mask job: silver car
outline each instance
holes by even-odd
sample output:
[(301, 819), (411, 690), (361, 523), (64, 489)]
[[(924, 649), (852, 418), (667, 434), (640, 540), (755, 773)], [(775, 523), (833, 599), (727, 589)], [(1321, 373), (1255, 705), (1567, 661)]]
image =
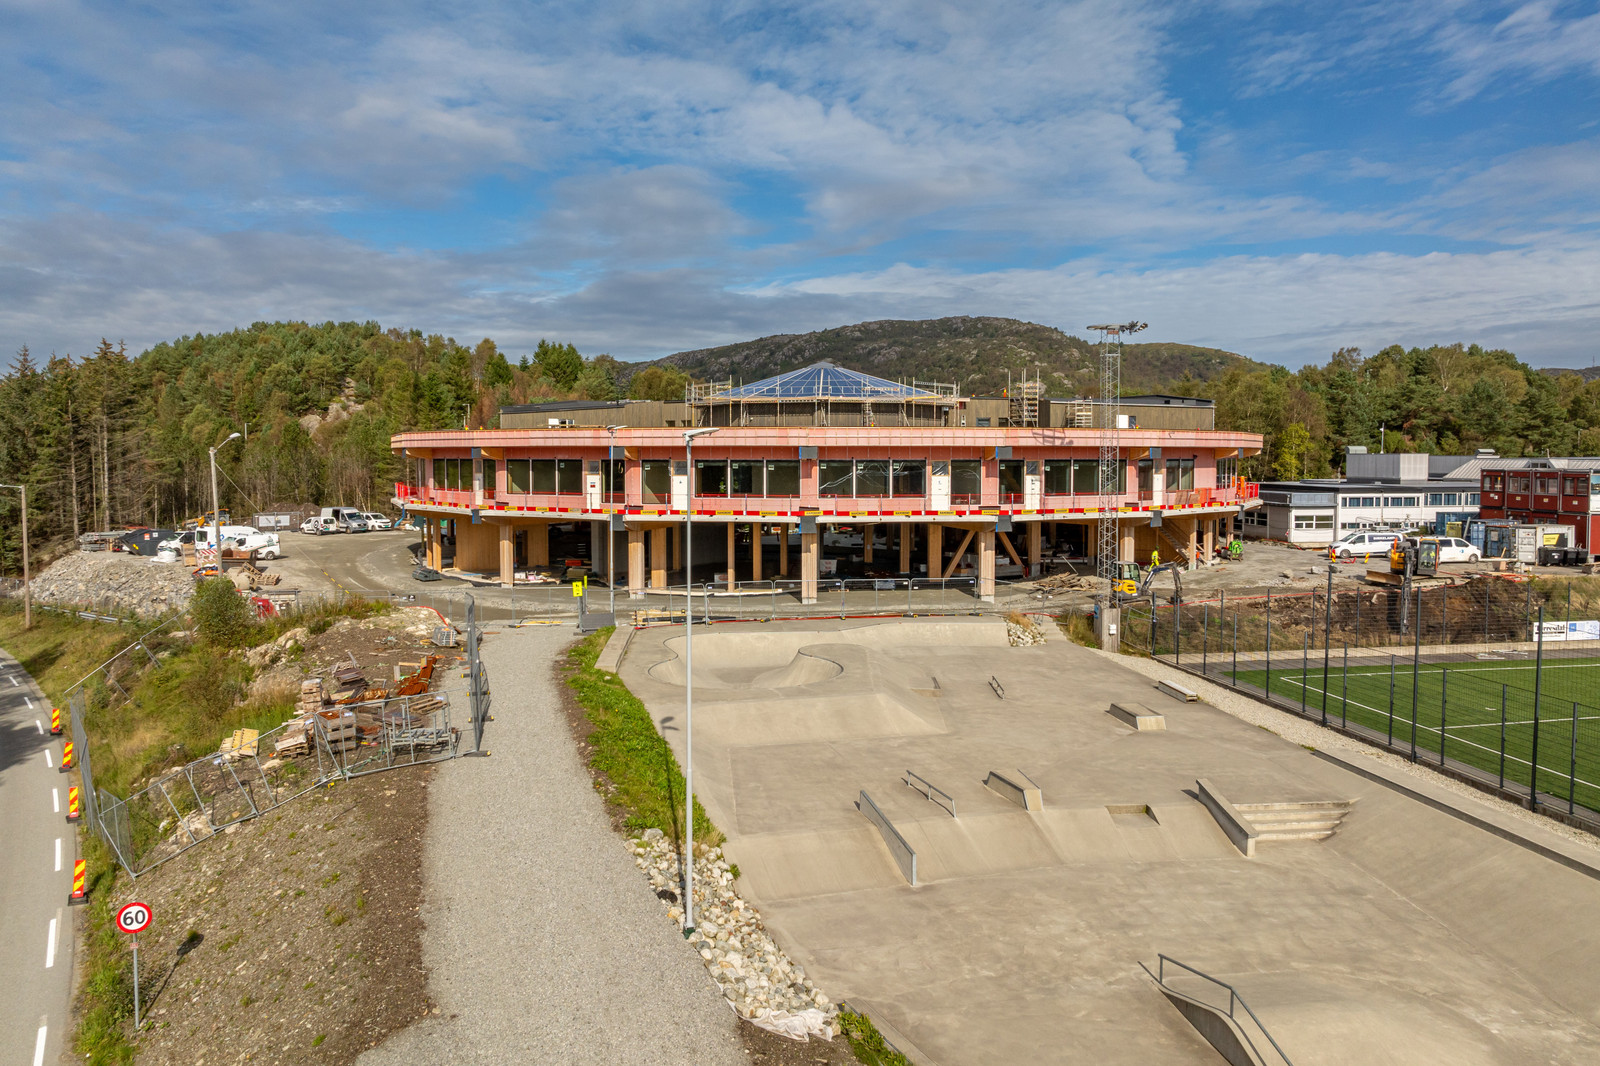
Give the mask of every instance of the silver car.
[(368, 529), (376, 531), (393, 529), (393, 521), (388, 517), (380, 513), (372, 512), (364, 512), (363, 516), (366, 520)]

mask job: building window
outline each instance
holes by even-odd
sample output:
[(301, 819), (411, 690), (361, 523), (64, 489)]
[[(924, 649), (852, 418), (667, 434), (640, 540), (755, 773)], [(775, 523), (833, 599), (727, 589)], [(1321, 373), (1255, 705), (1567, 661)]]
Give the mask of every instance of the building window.
[(859, 497), (881, 497), (889, 495), (890, 464), (888, 460), (857, 460), (855, 466), (855, 495)]
[(1600, 494), (1600, 472), (1590, 474), (1590, 494)]
[(950, 465), (951, 491), (952, 500), (976, 501), (980, 498), (982, 481), (982, 463), (978, 460), (952, 460)]
[(506, 469), (507, 493), (512, 494), (526, 494), (530, 492), (530, 461), (526, 459), (514, 459), (506, 461)]
[(1137, 463), (1137, 481), (1138, 491), (1142, 494), (1150, 494), (1153, 490), (1153, 462), (1149, 459), (1139, 459)]
[(1488, 491), (1503, 491), (1505, 486), (1505, 479), (1503, 474), (1498, 473), (1484, 474), (1483, 488)]
[(493, 493), (497, 491), (497, 460), (485, 458), (482, 462), (482, 487), (484, 492)]
[(582, 492), (583, 461), (575, 459), (556, 460), (557, 474), (557, 492), (565, 494), (577, 494)]
[(819, 460), (819, 496), (854, 496), (853, 485), (854, 462), (850, 460)]
[(1442, 504), (1443, 500), (1443, 495), (1438, 493), (1427, 494), (1426, 500), (1428, 506), (1438, 506)]
[(926, 463), (921, 460), (895, 460), (892, 465), (892, 489), (895, 496), (919, 497), (925, 495), (926, 490), (925, 471)]
[(1098, 479), (1099, 475), (1099, 459), (1081, 459), (1073, 461), (1073, 493), (1077, 495), (1097, 495), (1099, 491)]
[(671, 503), (671, 461), (666, 459), (656, 459), (641, 461), (641, 480), (643, 499), (644, 503)]
[(1166, 460), (1165, 478), (1167, 491), (1185, 491), (1194, 489), (1194, 458), (1176, 458)]
[(1238, 461), (1235, 457), (1216, 460), (1216, 482), (1218, 487), (1228, 487), (1232, 485), (1237, 477)]
[(728, 465), (726, 460), (695, 460), (695, 484), (694, 493), (699, 496), (728, 496)]
[(1454, 493), (1446, 493), (1444, 496), (1444, 506), (1459, 506), (1460, 494)]
[(1023, 461), (1015, 459), (999, 460), (999, 474), (1000, 492), (1002, 497), (1013, 496), (1021, 496), (1023, 492)]
[(1480, 504), (1480, 493), (1468, 493), (1466, 496), (1466, 501), (1468, 505), (1477, 506)]
[(766, 464), (766, 491), (769, 496), (798, 496), (800, 492), (800, 464), (798, 460), (768, 460)]
[(729, 464), (730, 495), (759, 496), (764, 495), (763, 478), (763, 465), (761, 461), (733, 460)]
[(1254, 509), (1245, 512), (1242, 518), (1243, 524), (1252, 525), (1265, 526), (1269, 523), (1264, 509)]
[(1418, 506), (1419, 502), (1419, 497), (1411, 496), (1406, 498), (1405, 496), (1403, 506), (1405, 507), (1414, 508)]
[(1293, 524), (1295, 530), (1331, 530), (1333, 526), (1333, 516), (1329, 514), (1295, 514)]
[(1072, 480), (1073, 462), (1069, 460), (1046, 460), (1044, 464), (1043, 481), (1043, 492), (1052, 495), (1066, 495), (1072, 493)]
[(1529, 475), (1523, 474), (1521, 475), (1512, 475), (1507, 479), (1508, 483), (1508, 492), (1525, 494), (1530, 491), (1531, 483), (1531, 479)]

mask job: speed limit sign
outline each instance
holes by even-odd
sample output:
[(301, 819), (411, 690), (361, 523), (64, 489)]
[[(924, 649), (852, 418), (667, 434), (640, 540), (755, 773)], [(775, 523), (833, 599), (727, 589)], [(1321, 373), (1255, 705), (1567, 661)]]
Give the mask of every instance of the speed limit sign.
[(152, 916), (150, 908), (144, 903), (135, 901), (127, 904), (120, 908), (116, 915), (116, 925), (119, 930), (128, 934), (135, 934), (147, 928), (151, 924)]

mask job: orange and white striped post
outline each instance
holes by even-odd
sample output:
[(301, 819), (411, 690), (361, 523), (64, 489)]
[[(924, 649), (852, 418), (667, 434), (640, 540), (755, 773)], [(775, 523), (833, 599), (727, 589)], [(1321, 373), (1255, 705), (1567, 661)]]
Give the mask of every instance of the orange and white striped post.
[(77, 823), (80, 819), (80, 790), (78, 786), (70, 786), (68, 792), (68, 806), (66, 820), (70, 823)]
[(59, 708), (52, 708), (51, 715), (51, 727), (50, 731), (51, 735), (61, 735), (63, 731), (61, 720), (61, 713)]
[(79, 859), (74, 862), (72, 889), (69, 898), (69, 905), (87, 904), (86, 887), (86, 860)]
[(64, 741), (62, 760), (59, 768), (59, 772), (66, 773), (72, 768), (74, 756), (74, 746), (71, 740)]

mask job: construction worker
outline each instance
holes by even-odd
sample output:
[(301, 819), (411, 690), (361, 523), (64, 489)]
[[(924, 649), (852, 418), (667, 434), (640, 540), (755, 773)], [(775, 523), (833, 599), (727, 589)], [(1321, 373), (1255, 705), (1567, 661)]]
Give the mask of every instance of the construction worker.
[(1152, 549), (1150, 565), (1152, 570), (1153, 570), (1160, 565), (1160, 561), (1159, 548)]

